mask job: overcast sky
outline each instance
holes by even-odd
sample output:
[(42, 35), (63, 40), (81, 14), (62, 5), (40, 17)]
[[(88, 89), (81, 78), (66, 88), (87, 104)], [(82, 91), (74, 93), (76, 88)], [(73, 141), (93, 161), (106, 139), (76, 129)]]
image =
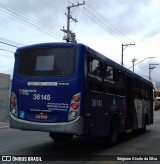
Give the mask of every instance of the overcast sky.
[[(78, 23), (72, 22), (70, 23), (72, 32), (75, 32), (78, 42), (83, 43), (87, 45), (115, 61), (121, 63), (122, 44), (134, 44), (136, 45), (127, 46), (124, 50), (124, 66), (128, 68), (132, 66), (132, 61), (135, 57), (137, 60), (135, 63), (141, 62), (135, 66), (135, 72), (148, 79), (149, 75), (149, 64), (156, 64), (160, 63), (160, 0), (103, 0), (99, 1), (95, 0), (86, 0), (84, 5), (72, 8), (71, 13), (72, 17), (77, 19)], [(71, 6), (72, 3), (77, 4), (77, 0), (0, 0), (0, 62), (1, 60), (0, 69), (0, 73), (13, 74), (14, 55), (11, 51), (15, 52), (16, 48), (5, 44), (6, 42), (12, 44), (12, 42), (18, 43), (24, 45), (47, 42), (62, 42), (64, 34), (61, 30), (64, 26), (65, 30), (67, 21), (65, 13), (67, 13), (67, 6)], [(160, 65), (156, 65), (151, 74), (152, 80), (154, 82), (160, 81)], [(84, 1), (79, 0), (79, 4)], [(154, 58), (148, 58), (150, 57), (156, 57)]]

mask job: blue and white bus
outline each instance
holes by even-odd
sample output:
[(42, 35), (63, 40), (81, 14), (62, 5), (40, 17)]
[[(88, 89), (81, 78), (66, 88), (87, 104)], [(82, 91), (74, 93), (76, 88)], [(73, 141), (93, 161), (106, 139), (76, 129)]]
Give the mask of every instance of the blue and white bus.
[(97, 136), (106, 138), (110, 144), (114, 144), (117, 142), (119, 134), (132, 131), (136, 129), (146, 130), (146, 125), (153, 124), (153, 86), (151, 82), (143, 78), (90, 48), (82, 44), (70, 43), (45, 43), (43, 44), (39, 44), (18, 48), (15, 54), (15, 61), (12, 85), (10, 109), (10, 127), (18, 129), (36, 131), (42, 131), (49, 132), (50, 136), (53, 139), (58, 142), (70, 141), (74, 135), (81, 136)]

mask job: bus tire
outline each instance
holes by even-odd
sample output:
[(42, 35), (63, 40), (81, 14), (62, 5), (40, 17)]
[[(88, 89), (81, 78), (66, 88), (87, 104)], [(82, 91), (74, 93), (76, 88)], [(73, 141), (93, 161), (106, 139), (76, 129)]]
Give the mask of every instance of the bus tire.
[(113, 118), (111, 121), (109, 132), (108, 141), (108, 145), (111, 146), (115, 146), (113, 145), (117, 144), (119, 135), (119, 129), (118, 122), (116, 118)]
[(73, 135), (72, 134), (68, 134), (54, 133), (49, 133), (50, 136), (55, 142), (60, 143), (67, 143), (71, 141), (73, 137)]

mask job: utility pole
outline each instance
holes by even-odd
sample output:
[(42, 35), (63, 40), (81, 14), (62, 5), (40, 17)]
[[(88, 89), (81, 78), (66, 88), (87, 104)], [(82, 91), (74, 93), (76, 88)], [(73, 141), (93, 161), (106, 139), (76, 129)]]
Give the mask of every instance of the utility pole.
[(154, 63), (156, 64), (149, 64), (149, 79), (151, 82), (151, 70), (155, 69), (156, 68), (155, 65), (159, 65), (159, 63)]
[(132, 61), (133, 73), (134, 71), (134, 67), (135, 63), (137, 60), (135, 57)]
[(76, 37), (75, 39), (76, 36), (74, 32), (73, 34), (70, 30), (70, 19), (74, 21), (75, 23), (78, 22), (76, 19), (71, 16), (71, 10), (70, 12), (71, 8), (81, 6), (79, 5), (84, 5), (85, 3), (85, 1), (82, 1), (84, 2), (80, 4), (79, 1), (76, 5), (72, 3), (72, 5), (67, 7), (68, 13), (66, 14), (65, 12), (65, 14), (67, 17), (67, 29), (66, 31), (63, 26), (63, 29), (60, 30), (67, 34), (66, 37), (64, 36), (63, 40), (66, 40), (66, 42), (76, 42)]
[(122, 51), (121, 62), (122, 67), (123, 65), (123, 52), (126, 47), (131, 45), (135, 45), (135, 43), (133, 44), (129, 43), (131, 44), (124, 44), (126, 45), (122, 44)]

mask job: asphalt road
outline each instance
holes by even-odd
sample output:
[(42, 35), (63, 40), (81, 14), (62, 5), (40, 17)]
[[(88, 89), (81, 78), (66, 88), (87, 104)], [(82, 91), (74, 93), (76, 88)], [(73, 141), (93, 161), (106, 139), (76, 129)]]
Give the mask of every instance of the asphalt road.
[[(142, 156), (142, 155), (151, 157), (154, 155), (160, 155), (160, 111), (155, 111), (154, 116), (154, 124), (148, 127), (147, 126), (147, 131), (145, 134), (141, 134), (135, 133), (136, 134), (126, 136), (121, 138), (119, 143), (113, 147), (109, 147), (104, 145), (103, 141), (96, 138), (92, 138), (92, 139), (88, 137), (84, 138), (80, 137), (75, 137), (71, 143), (67, 144), (57, 144), (49, 137), (48, 133), (42, 132), (34, 132), (24, 131), (13, 129), (8, 128), (0, 129), (0, 155), (21, 155), (25, 156), (30, 155), (42, 156), (45, 155), (52, 156), (61, 155), (63, 160), (63, 156), (70, 156), (71, 160), (73, 160), (77, 157), (86, 156), (90, 157), (88, 161), (85, 161), (85, 158), (82, 158), (82, 161), (77, 160), (76, 163), (93, 163), (92, 159), (95, 160), (95, 163), (117, 163), (117, 161), (107, 162), (108, 155), (117, 155), (117, 157), (125, 157), (128, 155), (135, 156), (137, 155)], [(56, 163), (69, 163), (76, 162), (65, 161), (65, 157), (63, 162), (53, 162)], [(102, 159), (98, 162), (96, 158), (103, 157), (107, 159)], [(156, 162), (150, 161), (147, 163), (159, 163), (158, 161)], [(142, 161), (135, 161), (135, 163), (139, 163)], [(129, 163), (129, 161), (125, 161), (125, 163)], [(47, 163), (52, 163), (51, 161)]]

